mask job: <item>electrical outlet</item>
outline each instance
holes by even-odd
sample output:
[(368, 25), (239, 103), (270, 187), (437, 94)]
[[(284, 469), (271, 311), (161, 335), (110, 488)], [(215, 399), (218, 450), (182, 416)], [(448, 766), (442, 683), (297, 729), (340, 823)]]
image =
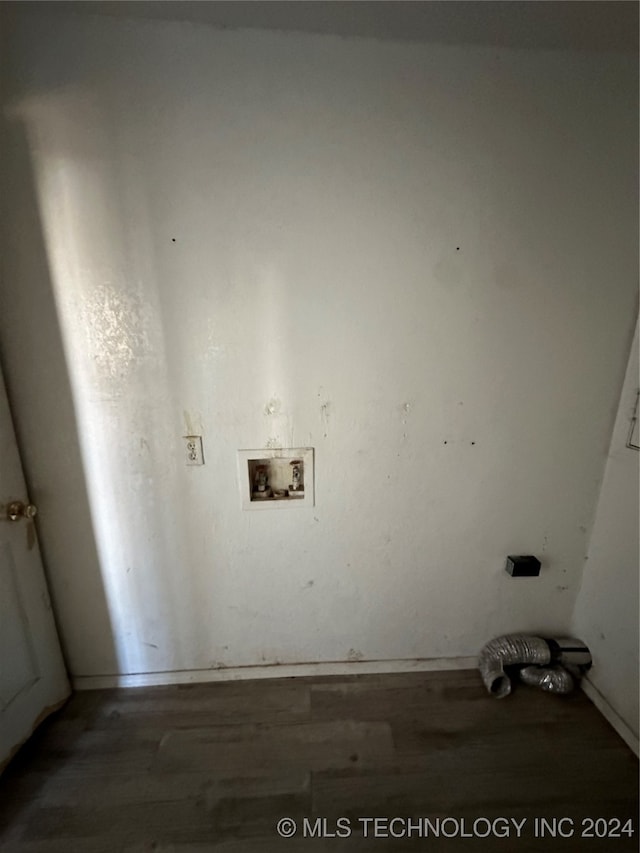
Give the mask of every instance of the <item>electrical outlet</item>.
[(202, 437), (198, 435), (193, 435), (189, 436), (184, 436), (184, 438), (186, 449), (186, 465), (203, 465), (204, 463)]

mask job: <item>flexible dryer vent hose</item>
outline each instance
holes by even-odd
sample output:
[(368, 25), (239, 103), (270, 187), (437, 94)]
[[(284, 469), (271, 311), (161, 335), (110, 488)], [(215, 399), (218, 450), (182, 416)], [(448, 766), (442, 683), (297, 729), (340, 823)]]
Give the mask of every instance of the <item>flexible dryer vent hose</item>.
[(591, 655), (586, 645), (580, 641), (572, 638), (548, 639), (521, 634), (499, 636), (487, 643), (480, 653), (479, 662), (480, 673), (489, 692), (497, 698), (502, 698), (508, 695), (512, 690), (511, 680), (505, 671), (505, 667), (514, 666), (522, 666), (521, 675), (525, 683), (538, 686), (547, 691), (557, 693), (568, 693), (573, 687), (573, 679), (568, 669), (577, 675), (591, 666)]
[(574, 687), (574, 680), (571, 674), (561, 666), (557, 665), (548, 667), (526, 666), (520, 670), (520, 676), (523, 682), (529, 685), (539, 687), (544, 691), (562, 694), (570, 693)]

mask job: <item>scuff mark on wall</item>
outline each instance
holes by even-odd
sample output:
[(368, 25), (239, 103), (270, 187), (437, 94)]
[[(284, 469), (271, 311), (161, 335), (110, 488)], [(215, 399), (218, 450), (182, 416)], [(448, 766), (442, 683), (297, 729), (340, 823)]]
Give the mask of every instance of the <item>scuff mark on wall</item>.
[(407, 432), (406, 428), (408, 421), (408, 417), (411, 410), (411, 404), (409, 401), (405, 401), (396, 408), (399, 414), (401, 419), (401, 423), (403, 427), (403, 431), (401, 441), (402, 444), (407, 441)]
[(278, 398), (273, 397), (266, 403), (264, 411), (265, 415), (271, 416), (280, 414), (281, 408), (281, 402)]
[(183, 411), (183, 415), (185, 427), (185, 435), (190, 436), (196, 435), (200, 436), (204, 434), (203, 422), (201, 414), (197, 411), (190, 411), (185, 409)]
[(362, 661), (364, 657), (363, 653), (359, 650), (350, 647), (347, 657), (348, 661), (353, 662)]
[(286, 447), (295, 447), (294, 430), (292, 420), (287, 412), (283, 410), (283, 405), (281, 400), (274, 395), (265, 405), (263, 411), (263, 415), (269, 419), (269, 430), (271, 434), (268, 438), (265, 445), (266, 449), (280, 449)]
[(326, 438), (328, 434), (329, 423), (331, 411), (331, 402), (328, 400), (321, 404), (320, 409), (320, 416), (323, 432), (323, 436)]

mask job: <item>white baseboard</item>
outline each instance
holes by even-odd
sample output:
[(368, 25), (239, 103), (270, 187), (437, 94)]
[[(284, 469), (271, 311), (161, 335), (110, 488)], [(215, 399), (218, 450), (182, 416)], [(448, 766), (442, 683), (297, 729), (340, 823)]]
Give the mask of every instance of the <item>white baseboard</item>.
[(73, 677), (72, 682), (74, 690), (85, 690), (121, 687), (139, 687), (242, 680), (308, 676), (339, 676), (344, 675), (473, 669), (477, 668), (477, 657), (457, 657), (451, 658), (413, 659), (329, 662), (235, 667), (200, 670), (186, 670), (145, 673), (84, 676)]
[(600, 712), (635, 754), (640, 757), (639, 739), (604, 697), (586, 675), (581, 681), (581, 685), (584, 692)]

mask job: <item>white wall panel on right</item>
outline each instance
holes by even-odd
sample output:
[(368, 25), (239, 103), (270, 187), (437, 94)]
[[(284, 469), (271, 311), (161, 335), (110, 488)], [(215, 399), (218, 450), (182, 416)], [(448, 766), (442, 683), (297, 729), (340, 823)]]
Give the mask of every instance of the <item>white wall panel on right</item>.
[(588, 678), (637, 737), (639, 713), (638, 698), (639, 687), (638, 658), (639, 636), (638, 604), (639, 586), (639, 497), (638, 492), (639, 452), (626, 446), (639, 382), (638, 349), (638, 332), (637, 327), (622, 393), (588, 551), (588, 556), (574, 614), (574, 632), (587, 642), (592, 652), (594, 665)]

